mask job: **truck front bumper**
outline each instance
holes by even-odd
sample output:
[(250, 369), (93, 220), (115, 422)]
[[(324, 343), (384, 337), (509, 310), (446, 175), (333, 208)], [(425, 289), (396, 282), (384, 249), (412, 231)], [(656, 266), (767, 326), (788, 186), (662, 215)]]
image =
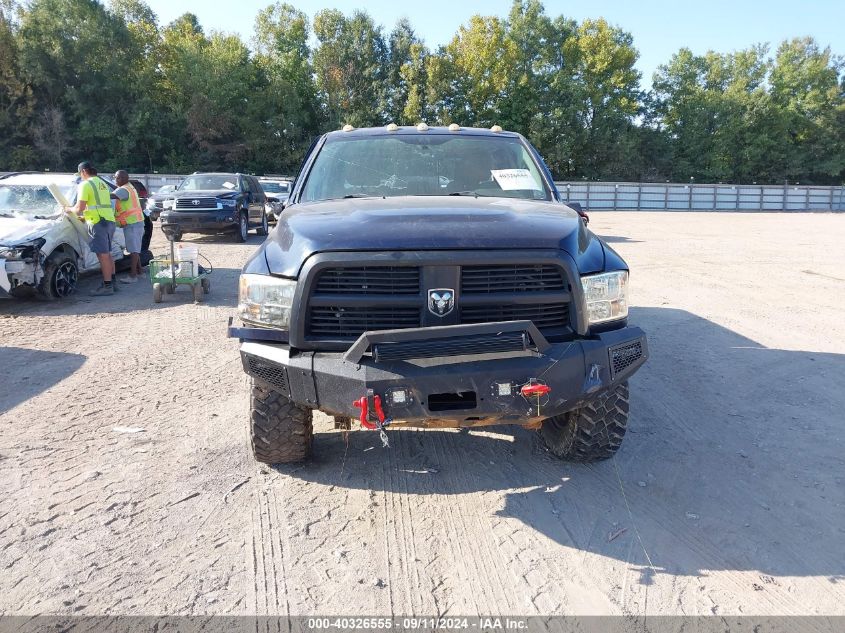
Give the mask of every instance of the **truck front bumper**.
[[(602, 392), (628, 379), (648, 358), (646, 334), (638, 327), (627, 327), (574, 341), (550, 344), (531, 328), (529, 349), (394, 360), (397, 353), (382, 352), (380, 359), (375, 334), (371, 354), (361, 353), (369, 342), (360, 340), (345, 353), (291, 351), (287, 344), (258, 340), (247, 340), (245, 328), (231, 328), (230, 335), (242, 339), (240, 350), (244, 369), (249, 375), (301, 405), (331, 414), (356, 418), (361, 412), (352, 405), (371, 391), (380, 396), (386, 416), (399, 423), (417, 426), (476, 426), (490, 424), (530, 424), (579, 408)], [(394, 343), (410, 342), (418, 347), (419, 330), (392, 332), (378, 341)], [(522, 396), (522, 388), (530, 383), (549, 386), (550, 393), (540, 396)], [(484, 332), (490, 332), (500, 325), (503, 332), (516, 322), (484, 325)], [(453, 326), (455, 333), (467, 333), (467, 326)], [(269, 338), (258, 329), (254, 339)], [(469, 340), (452, 337), (445, 341)]]

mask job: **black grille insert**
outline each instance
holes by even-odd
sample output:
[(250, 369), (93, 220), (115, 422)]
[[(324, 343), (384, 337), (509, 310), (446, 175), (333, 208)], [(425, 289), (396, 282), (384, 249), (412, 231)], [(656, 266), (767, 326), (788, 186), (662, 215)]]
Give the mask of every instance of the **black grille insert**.
[(531, 320), (538, 329), (568, 328), (570, 324), (569, 317), (569, 305), (565, 303), (552, 303), (554, 304), (526, 305), (515, 304), (509, 305), (499, 305), (465, 306), (461, 308), (461, 323), (468, 324), (502, 321), (523, 320)]
[(615, 347), (609, 349), (609, 354), (613, 377), (622, 373), (641, 358), (643, 355), (643, 350), (641, 341), (634, 342), (625, 344)]
[(420, 291), (420, 270), (416, 267), (383, 266), (385, 267), (365, 267), (331, 268), (322, 271), (317, 279), (315, 292), (325, 294), (364, 295), (368, 294), (389, 295), (417, 295)]
[(461, 284), (463, 295), (503, 293), (548, 292), (565, 289), (564, 279), (560, 267), (550, 264), (510, 264), (506, 265), (468, 266), (462, 267)]
[(428, 408), (430, 412), (461, 410), (469, 410), (477, 408), (477, 399), (474, 391), (459, 393), (452, 393), (430, 394), (428, 397)]
[(415, 328), (420, 326), (420, 309), (415, 307), (353, 307), (311, 306), (308, 317), (307, 334), (311, 336), (332, 339), (349, 339), (356, 338), (366, 331)]
[(503, 332), (504, 333), (468, 336), (424, 341), (415, 341), (392, 343), (380, 343), (373, 346), (373, 357), (376, 362), (410, 359), (433, 358), (494, 353), (500, 353), (526, 350), (529, 345), (528, 336), (523, 332)]
[(288, 393), (288, 382), (285, 367), (257, 358), (249, 355), (248, 360), (249, 373), (259, 379), (277, 388), (283, 393)]

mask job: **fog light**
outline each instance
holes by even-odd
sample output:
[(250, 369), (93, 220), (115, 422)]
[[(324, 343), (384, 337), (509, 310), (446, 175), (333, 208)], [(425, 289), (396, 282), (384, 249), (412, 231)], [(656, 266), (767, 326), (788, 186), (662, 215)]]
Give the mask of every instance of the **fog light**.
[(512, 384), (508, 382), (503, 383), (496, 383), (497, 392), (498, 396), (508, 396), (512, 395)]
[(397, 405), (403, 405), (407, 403), (410, 399), (409, 394), (403, 389), (395, 389), (391, 391), (391, 400), (392, 404)]
[(225, 219), (226, 222), (233, 222), (234, 220), (235, 219), (231, 216), (227, 216)]

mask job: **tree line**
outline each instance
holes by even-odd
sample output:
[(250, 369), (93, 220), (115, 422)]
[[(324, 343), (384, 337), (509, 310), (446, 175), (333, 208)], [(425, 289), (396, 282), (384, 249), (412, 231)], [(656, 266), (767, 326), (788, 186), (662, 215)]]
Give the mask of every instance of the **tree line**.
[(428, 123), (487, 127), (495, 124), (525, 134), (545, 158), (556, 178), (602, 180), (842, 183), (845, 176), (845, 80), (843, 59), (808, 36), (784, 41), (773, 50), (762, 43), (737, 52), (697, 55), (683, 48), (657, 70), (648, 90), (635, 66), (638, 55), (631, 33), (600, 18), (581, 21), (548, 15), (539, 0), (515, 0), (507, 18), (475, 15), (445, 45), (431, 51), (404, 18), (388, 32), (364, 11), (322, 10), (311, 19), (290, 4), (276, 2), (258, 13), (251, 42), (227, 33), (204, 31), (196, 15), (187, 13), (165, 26), (142, 0), (28, 0), (0, 0), (0, 170), (69, 170), (83, 157), (107, 169), (122, 167), (137, 172), (184, 172), (210, 169), (292, 174), (315, 136), (348, 123), (355, 126)]

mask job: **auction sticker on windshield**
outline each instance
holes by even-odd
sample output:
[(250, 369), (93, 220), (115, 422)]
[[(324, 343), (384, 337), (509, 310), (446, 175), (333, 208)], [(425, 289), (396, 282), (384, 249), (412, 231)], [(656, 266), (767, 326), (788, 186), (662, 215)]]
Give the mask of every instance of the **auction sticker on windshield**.
[(543, 190), (533, 177), (528, 169), (504, 169), (502, 170), (491, 170), (492, 175), (502, 190)]

